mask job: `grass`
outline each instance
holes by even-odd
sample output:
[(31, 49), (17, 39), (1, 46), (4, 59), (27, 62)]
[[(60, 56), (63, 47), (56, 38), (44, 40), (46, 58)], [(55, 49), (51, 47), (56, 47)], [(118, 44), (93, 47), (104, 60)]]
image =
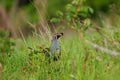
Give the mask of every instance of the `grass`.
[[(35, 50), (39, 49), (35, 46), (45, 45), (45, 47), (48, 47), (50, 44), (51, 43), (47, 40), (41, 40), (41, 38), (36, 36), (37, 37), (30, 37), (28, 38), (24, 41), (20, 39), (16, 40), (16, 44), (17, 44), (14, 51), (12, 51), (12, 53), (10, 57), (8, 57), (4, 58), (4, 62), (3, 65), (4, 67), (2, 75), (0, 79), (1, 80), (117, 80), (119, 79), (120, 71), (120, 66), (119, 61), (120, 63), (120, 58), (117, 56), (115, 56), (109, 55), (103, 52), (93, 49), (93, 47), (86, 43), (84, 43), (80, 37), (75, 36), (68, 39), (61, 39), (60, 41), (62, 53), (62, 55), (59, 61), (55, 62), (53, 62), (49, 64), (45, 57), (42, 53), (36, 54), (35, 55), (33, 51), (31, 54), (33, 54), (30, 59), (29, 52), (27, 47), (31, 47)], [(92, 33), (92, 37), (90, 36), (91, 34), (89, 33), (85, 33), (85, 37), (84, 38), (89, 40), (90, 41), (91, 41), (93, 36), (94, 38), (94, 42), (99, 44), (103, 46), (102, 41), (103, 43), (103, 36), (97, 33), (93, 34)], [(88, 56), (88, 57), (85, 62), (85, 59), (86, 55)], [(85, 54), (85, 53), (86, 52), (88, 54)]]
[[(29, 37), (25, 39), (19, 39), (15, 40), (16, 46), (12, 46), (13, 50), (9, 49), (10, 48), (11, 48), (11, 42), (5, 40), (9, 39), (8, 38), (4, 38), (0, 36), (0, 64), (4, 65), (3, 66), (2, 73), (1, 75), (1, 68), (0, 71), (0, 80), (118, 80), (120, 75), (120, 60), (119, 56), (115, 56), (107, 54), (98, 50), (95, 50), (90, 44), (86, 44), (84, 40), (88, 40), (106, 48), (120, 52), (120, 33), (119, 20), (120, 22), (119, 16), (116, 16), (112, 14), (106, 17), (112, 17), (104, 20), (110, 20), (115, 24), (111, 27), (108, 22), (106, 25), (107, 21), (99, 20), (104, 22), (103, 24), (102, 22), (99, 24), (103, 25), (102, 30), (100, 29), (101, 34), (95, 30), (91, 31), (86, 31), (84, 34), (84, 39), (78, 36), (79, 35), (70, 37), (72, 38), (61, 39), (60, 41), (62, 53), (61, 58), (56, 62), (52, 62), (49, 64), (45, 57), (42, 53), (34, 54), (37, 52), (34, 52), (41, 49), (38, 49), (38, 46), (45, 45), (45, 47), (49, 47), (50, 43), (50, 41), (46, 39), (43, 39), (38, 35), (36, 33), (34, 37)], [(14, 22), (13, 26), (22, 26), (22, 25), (26, 26), (26, 21), (31, 22), (36, 22), (37, 18), (36, 16), (32, 17), (27, 14), (27, 12), (29, 13), (29, 11), (20, 10), (18, 15), (17, 18), (11, 18), (9, 23), (13, 23)], [(28, 47), (32, 47), (33, 51), (33, 52), (29, 52)], [(10, 54), (10, 56), (9, 56), (4, 55), (2, 58), (1, 54), (5, 54), (6, 53)], [(6, 48), (7, 47), (8, 49), (5, 49), (1, 50), (2, 48)], [(30, 57), (29, 54), (33, 54)], [(23, 17), (18, 16), (22, 15)], [(95, 22), (96, 24), (96, 21), (92, 21)], [(113, 13), (116, 14), (116, 13), (117, 12)], [(28, 19), (23, 19), (26, 18)]]

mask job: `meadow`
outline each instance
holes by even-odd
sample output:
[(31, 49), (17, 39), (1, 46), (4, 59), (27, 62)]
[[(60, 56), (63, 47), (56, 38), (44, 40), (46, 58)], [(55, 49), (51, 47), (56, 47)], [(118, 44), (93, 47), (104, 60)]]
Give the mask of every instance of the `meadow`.
[[(49, 1), (45, 0), (42, 3), (40, 0), (36, 0), (28, 1), (28, 3), (22, 2), (19, 0), (6, 2), (5, 0), (2, 0), (0, 4), (0, 62), (0, 80), (119, 80), (120, 76), (120, 24), (119, 5), (117, 1), (109, 0), (111, 1), (98, 0), (98, 2), (93, 0), (93, 3), (86, 0), (74, 0), (70, 1), (68, 0), (60, 2), (56, 0)], [(56, 33), (60, 33), (62, 31), (64, 35), (59, 40), (61, 51), (61, 55), (58, 61), (53, 61), (49, 62), (49, 58), (45, 56), (45, 52), (43, 52), (43, 48), (50, 48), (52, 36)]]
[[(79, 34), (75, 34), (78, 36), (69, 37), (71, 38), (66, 38), (64, 37), (60, 39), (61, 51), (62, 54), (59, 60), (54, 62), (48, 63), (48, 60), (46, 60), (45, 55), (42, 53), (36, 52), (41, 50), (40, 49), (39, 46), (44, 45), (44, 47), (49, 47), (50, 45), (50, 41), (46, 39), (42, 39), (38, 34), (34, 35), (34, 37), (30, 37), (26, 39), (25, 38), (21, 39), (16, 39), (14, 42), (15, 46), (10, 46), (10, 48), (14, 48), (14, 50), (9, 51), (9, 55), (7, 55), (3, 57), (1, 57), (1, 61), (5, 64), (3, 64), (3, 69), (1, 77), (1, 80), (72, 80), (70, 79), (75, 80), (118, 80), (119, 78), (120, 73), (119, 68), (120, 70), (120, 63), (119, 65), (120, 60), (119, 56), (111, 55), (109, 53), (107, 54), (103, 51), (99, 51), (99, 50), (92, 48), (94, 47), (84, 41), (86, 39), (90, 41), (94, 40), (94, 43), (96, 43), (102, 46), (104, 45), (104, 37), (100, 35), (100, 34), (96, 32), (90, 33), (91, 32), (86, 32), (84, 35), (84, 37), (80, 37)], [(110, 49), (114, 49), (115, 48), (111, 46), (111, 44), (107, 45)], [(28, 47), (31, 47), (32, 49), (33, 50), (29, 50)], [(118, 44), (118, 50), (120, 49)], [(28, 55), (31, 54), (31, 56)]]

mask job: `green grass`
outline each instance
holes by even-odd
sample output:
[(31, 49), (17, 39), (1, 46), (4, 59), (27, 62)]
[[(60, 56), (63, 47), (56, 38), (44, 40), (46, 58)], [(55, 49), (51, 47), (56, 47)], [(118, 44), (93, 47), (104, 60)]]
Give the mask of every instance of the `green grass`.
[[(41, 39), (43, 38), (36, 34), (34, 34), (34, 37), (30, 37), (23, 39), (17, 39), (12, 41), (9, 41), (8, 33), (6, 38), (1, 32), (0, 33), (0, 64), (3, 64), (2, 76), (0, 72), (0, 80), (118, 80), (120, 75), (120, 57), (107, 54), (98, 50), (96, 50), (89, 44), (84, 41), (84, 40), (88, 40), (97, 44), (100, 46), (107, 48), (111, 50), (115, 50), (119, 52), (120, 52), (120, 29), (119, 24), (120, 26), (119, 20), (120, 22), (119, 16), (120, 15), (116, 16), (112, 14), (108, 16), (105, 17), (112, 17), (110, 18), (106, 18), (112, 21), (109, 22), (112, 24), (112, 27), (107, 24), (106, 23), (102, 17), (100, 18), (101, 20), (100, 25), (104, 25), (102, 27), (96, 26), (101, 33), (101, 34), (95, 30), (95, 25), (93, 23), (93, 27), (91, 24), (89, 28), (94, 28), (90, 32), (88, 28), (84, 34), (84, 39), (80, 37), (77, 35), (70, 38), (63, 39), (63, 37), (60, 41), (61, 47), (61, 53), (62, 53), (61, 57), (58, 61), (49, 63), (45, 56), (41, 53), (35, 54), (38, 49), (39, 46), (44, 45), (45, 47), (49, 47), (50, 45), (50, 41), (46, 39)], [(17, 21), (13, 19), (9, 19), (13, 22), (18, 22), (13, 24), (13, 28), (15, 25), (16, 27), (21, 26), (26, 26), (26, 21), (29, 22), (33, 23), (37, 21), (38, 21), (38, 19), (37, 15), (33, 16), (28, 16), (30, 15), (26, 14), (31, 12), (31, 7), (33, 6), (25, 7), (23, 8), (25, 9), (29, 9), (26, 11), (22, 10), (22, 14), (24, 18), (30, 18), (28, 19), (24, 20), (23, 18), (19, 17), (19, 13)], [(51, 12), (55, 12), (52, 8), (47, 11), (51, 13), (48, 14), (52, 16)], [(28, 47), (31, 47), (34, 51), (32, 52), (29, 51)], [(11, 4), (11, 2), (10, 5), (6, 6), (7, 9)], [(33, 56), (29, 56), (30, 52)], [(14, 47), (14, 42), (15, 41), (16, 45)], [(116, 14), (116, 13), (117, 12), (113, 13)], [(95, 22), (94, 20), (95, 24), (97, 21)], [(2, 34), (2, 38), (1, 35), (1, 33)], [(52, 5), (47, 5), (50, 6)], [(60, 23), (63, 24), (65, 23)], [(72, 27), (72, 22), (71, 25)], [(110, 27), (105, 27), (108, 26)]]
[[(30, 61), (29, 56), (29, 52), (27, 47), (30, 47), (34, 49), (35, 50), (37, 50), (37, 47), (35, 46), (39, 46), (43, 44), (47, 47), (50, 45), (50, 42), (46, 40), (45, 41), (41, 40), (42, 39), (38, 37), (34, 38), (30, 37), (26, 39), (25, 42), (22, 40), (16, 40), (16, 44), (17, 44), (14, 51), (12, 52), (11, 57), (8, 57), (4, 58), (4, 62), (3, 65), (4, 67), (1, 79), (4, 80), (73, 80), (71, 79), (78, 80), (118, 80), (120, 77), (119, 78), (120, 72), (120, 58), (106, 54), (103, 52), (97, 51), (92, 48), (93, 47), (83, 41), (78, 37), (72, 37), (68, 39), (61, 39), (60, 41), (62, 53), (60, 60), (56, 62), (53, 62), (49, 64), (42, 53), (36, 54), (33, 53), (33, 54)], [(95, 39), (94, 41), (99, 44), (101, 45), (103, 45), (99, 42), (103, 40), (101, 35), (96, 33), (97, 34), (93, 34), (93, 36)], [(92, 40), (90, 36), (85, 36), (85, 39)], [(88, 57), (86, 61), (84, 60), (86, 56), (85, 52), (87, 53)], [(87, 33), (86, 33), (87, 35), (89, 34)], [(84, 47), (83, 45), (84, 43)]]

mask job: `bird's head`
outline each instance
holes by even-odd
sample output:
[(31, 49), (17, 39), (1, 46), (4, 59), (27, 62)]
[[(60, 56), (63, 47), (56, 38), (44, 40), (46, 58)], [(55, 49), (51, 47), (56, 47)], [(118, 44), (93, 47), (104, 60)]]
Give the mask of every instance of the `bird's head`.
[(63, 33), (58, 33), (60, 34), (56, 34), (53, 36), (53, 40), (55, 39), (59, 39), (62, 35), (63, 37)]
[(58, 33), (60, 34), (56, 34), (57, 39), (59, 39), (62, 35), (63, 37), (63, 33)]

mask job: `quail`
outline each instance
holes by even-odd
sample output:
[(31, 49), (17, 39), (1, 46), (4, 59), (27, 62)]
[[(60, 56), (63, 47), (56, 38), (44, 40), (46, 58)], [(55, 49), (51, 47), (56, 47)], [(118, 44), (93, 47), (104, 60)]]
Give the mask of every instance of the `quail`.
[(54, 61), (57, 61), (59, 58), (61, 54), (61, 52), (60, 45), (58, 40), (62, 35), (63, 37), (63, 33), (58, 34), (54, 35), (51, 41), (50, 52), (51, 50), (51, 56), (52, 56)]

